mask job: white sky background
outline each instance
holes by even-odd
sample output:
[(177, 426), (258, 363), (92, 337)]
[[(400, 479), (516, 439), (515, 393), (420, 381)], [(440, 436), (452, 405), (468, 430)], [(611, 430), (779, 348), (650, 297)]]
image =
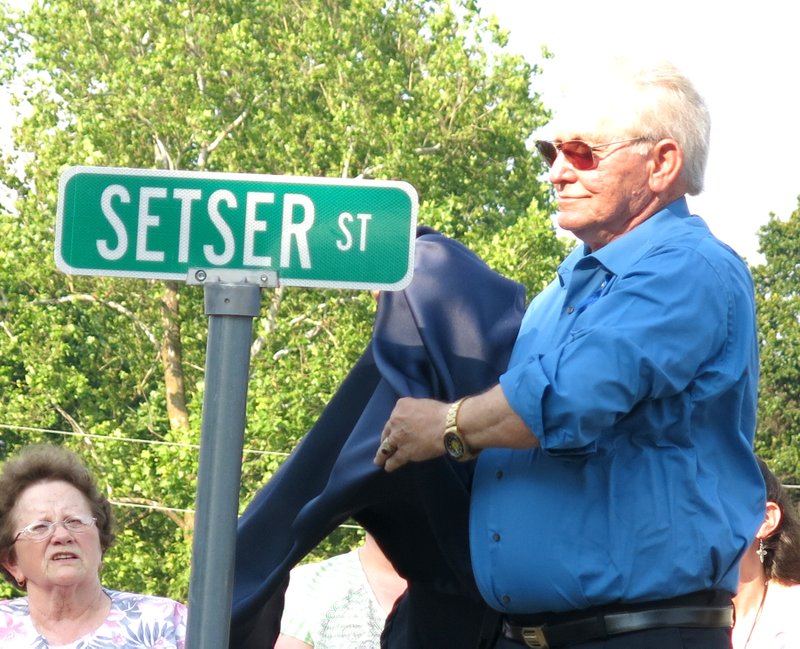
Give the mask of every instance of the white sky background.
[[(690, 77), (707, 102), (712, 118), (712, 136), (704, 193), (688, 198), (691, 211), (703, 217), (714, 233), (752, 263), (763, 261), (758, 251), (757, 232), (772, 212), (784, 220), (797, 208), (800, 183), (800, 46), (797, 33), (800, 26), (800, 4), (794, 0), (730, 0), (716, 3), (709, 0), (671, 0), (662, 4), (642, 0), (478, 0), (482, 15), (495, 14), (501, 26), (510, 31), (509, 47), (543, 69), (533, 89), (542, 91), (547, 102), (547, 87), (558, 85), (558, 65), (590, 65), (602, 53), (641, 52), (669, 59)], [(540, 55), (543, 44), (554, 54), (554, 59), (543, 61)]]
[[(543, 68), (535, 83), (547, 101), (547, 87), (558, 85), (558, 65), (590, 65), (602, 53), (641, 51), (670, 59), (690, 76), (706, 100), (712, 115), (712, 139), (704, 193), (689, 199), (690, 209), (704, 218), (714, 232), (752, 263), (759, 262), (757, 232), (772, 212), (785, 220), (797, 208), (800, 191), (800, 107), (797, 97), (800, 84), (800, 47), (796, 33), (800, 24), (800, 4), (794, 0), (730, 0), (721, 3), (708, 0), (673, 0), (660, 4), (636, 0), (478, 0), (483, 15), (495, 14), (503, 27), (510, 30), (510, 48)], [(0, 146), (7, 144), (9, 108), (0, 92)], [(544, 62), (540, 55), (542, 45), (546, 45), (556, 58)], [(14, 0), (14, 4), (25, 6), (25, 0)]]

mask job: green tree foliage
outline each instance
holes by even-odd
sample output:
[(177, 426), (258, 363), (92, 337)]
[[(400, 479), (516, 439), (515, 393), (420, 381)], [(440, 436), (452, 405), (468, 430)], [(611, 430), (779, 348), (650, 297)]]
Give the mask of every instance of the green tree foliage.
[(785, 220), (773, 215), (759, 233), (760, 251), (765, 256), (765, 264), (752, 268), (756, 286), (761, 362), (759, 419), (756, 449), (782, 478), (797, 483), (800, 479), (800, 208)]
[[(30, 441), (58, 441), (81, 451), (117, 506), (120, 542), (107, 556), (104, 580), (109, 586), (186, 598), (207, 334), (201, 289), (172, 282), (65, 276), (52, 263), (58, 177), (69, 165), (88, 165), (409, 180), (420, 193), (420, 221), (465, 242), (496, 268), (538, 291), (564, 252), (549, 223), (549, 190), (537, 179), (543, 169), (526, 145), (529, 135), (548, 118), (531, 84), (538, 70), (503, 51), (506, 37), (467, 0), (285, 0), (177, 1), (36, 0), (22, 16), (4, 12), (0, 41), (0, 76), (20, 89), (15, 98), (28, 112), (14, 132), (17, 151), (3, 159), (3, 181), (19, 197), (0, 219), (0, 424), (6, 453)], [(244, 507), (308, 429), (369, 339), (375, 299), (367, 292), (278, 288), (263, 292), (261, 314), (255, 321), (245, 446), (255, 451), (244, 456), (241, 502)], [(355, 542), (359, 533), (344, 531), (321, 546), (321, 552), (337, 551)], [(74, 432), (69, 439), (46, 431)]]

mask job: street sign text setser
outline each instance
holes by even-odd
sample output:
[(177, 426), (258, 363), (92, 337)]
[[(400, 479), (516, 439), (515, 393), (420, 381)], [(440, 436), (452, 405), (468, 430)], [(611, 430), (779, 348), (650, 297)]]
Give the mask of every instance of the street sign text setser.
[(401, 290), (411, 280), (418, 201), (415, 190), (406, 182), (95, 167), (72, 167), (60, 178), (55, 258), (58, 269), (70, 274), (185, 280), (190, 269), (274, 270), (281, 285)]

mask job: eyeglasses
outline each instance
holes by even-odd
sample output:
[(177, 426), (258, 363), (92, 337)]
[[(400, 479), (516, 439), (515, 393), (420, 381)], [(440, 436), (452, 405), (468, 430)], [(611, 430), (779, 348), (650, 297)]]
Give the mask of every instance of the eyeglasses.
[(72, 517), (59, 521), (54, 522), (44, 521), (36, 521), (30, 524), (18, 532), (14, 539), (14, 543), (22, 536), (33, 541), (42, 541), (47, 539), (54, 533), (57, 526), (61, 525), (70, 532), (75, 533), (83, 533), (96, 523), (96, 517)]
[(631, 143), (648, 139), (643, 137), (633, 138), (600, 144), (592, 146), (581, 140), (570, 140), (562, 142), (539, 140), (535, 142), (536, 148), (549, 167), (553, 166), (559, 151), (563, 153), (567, 161), (577, 170), (593, 170), (599, 165), (599, 159), (594, 155), (594, 151), (616, 144), (622, 144)]

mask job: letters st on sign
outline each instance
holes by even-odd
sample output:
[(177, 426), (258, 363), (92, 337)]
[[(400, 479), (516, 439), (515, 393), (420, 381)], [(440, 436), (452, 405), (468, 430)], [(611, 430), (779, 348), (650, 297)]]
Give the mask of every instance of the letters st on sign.
[(411, 279), (418, 203), (416, 191), (406, 182), (94, 167), (72, 167), (60, 177), (55, 258), (58, 269), (69, 274), (186, 280), (190, 269), (215, 270), (273, 271), (283, 285), (394, 290), (403, 289)]

